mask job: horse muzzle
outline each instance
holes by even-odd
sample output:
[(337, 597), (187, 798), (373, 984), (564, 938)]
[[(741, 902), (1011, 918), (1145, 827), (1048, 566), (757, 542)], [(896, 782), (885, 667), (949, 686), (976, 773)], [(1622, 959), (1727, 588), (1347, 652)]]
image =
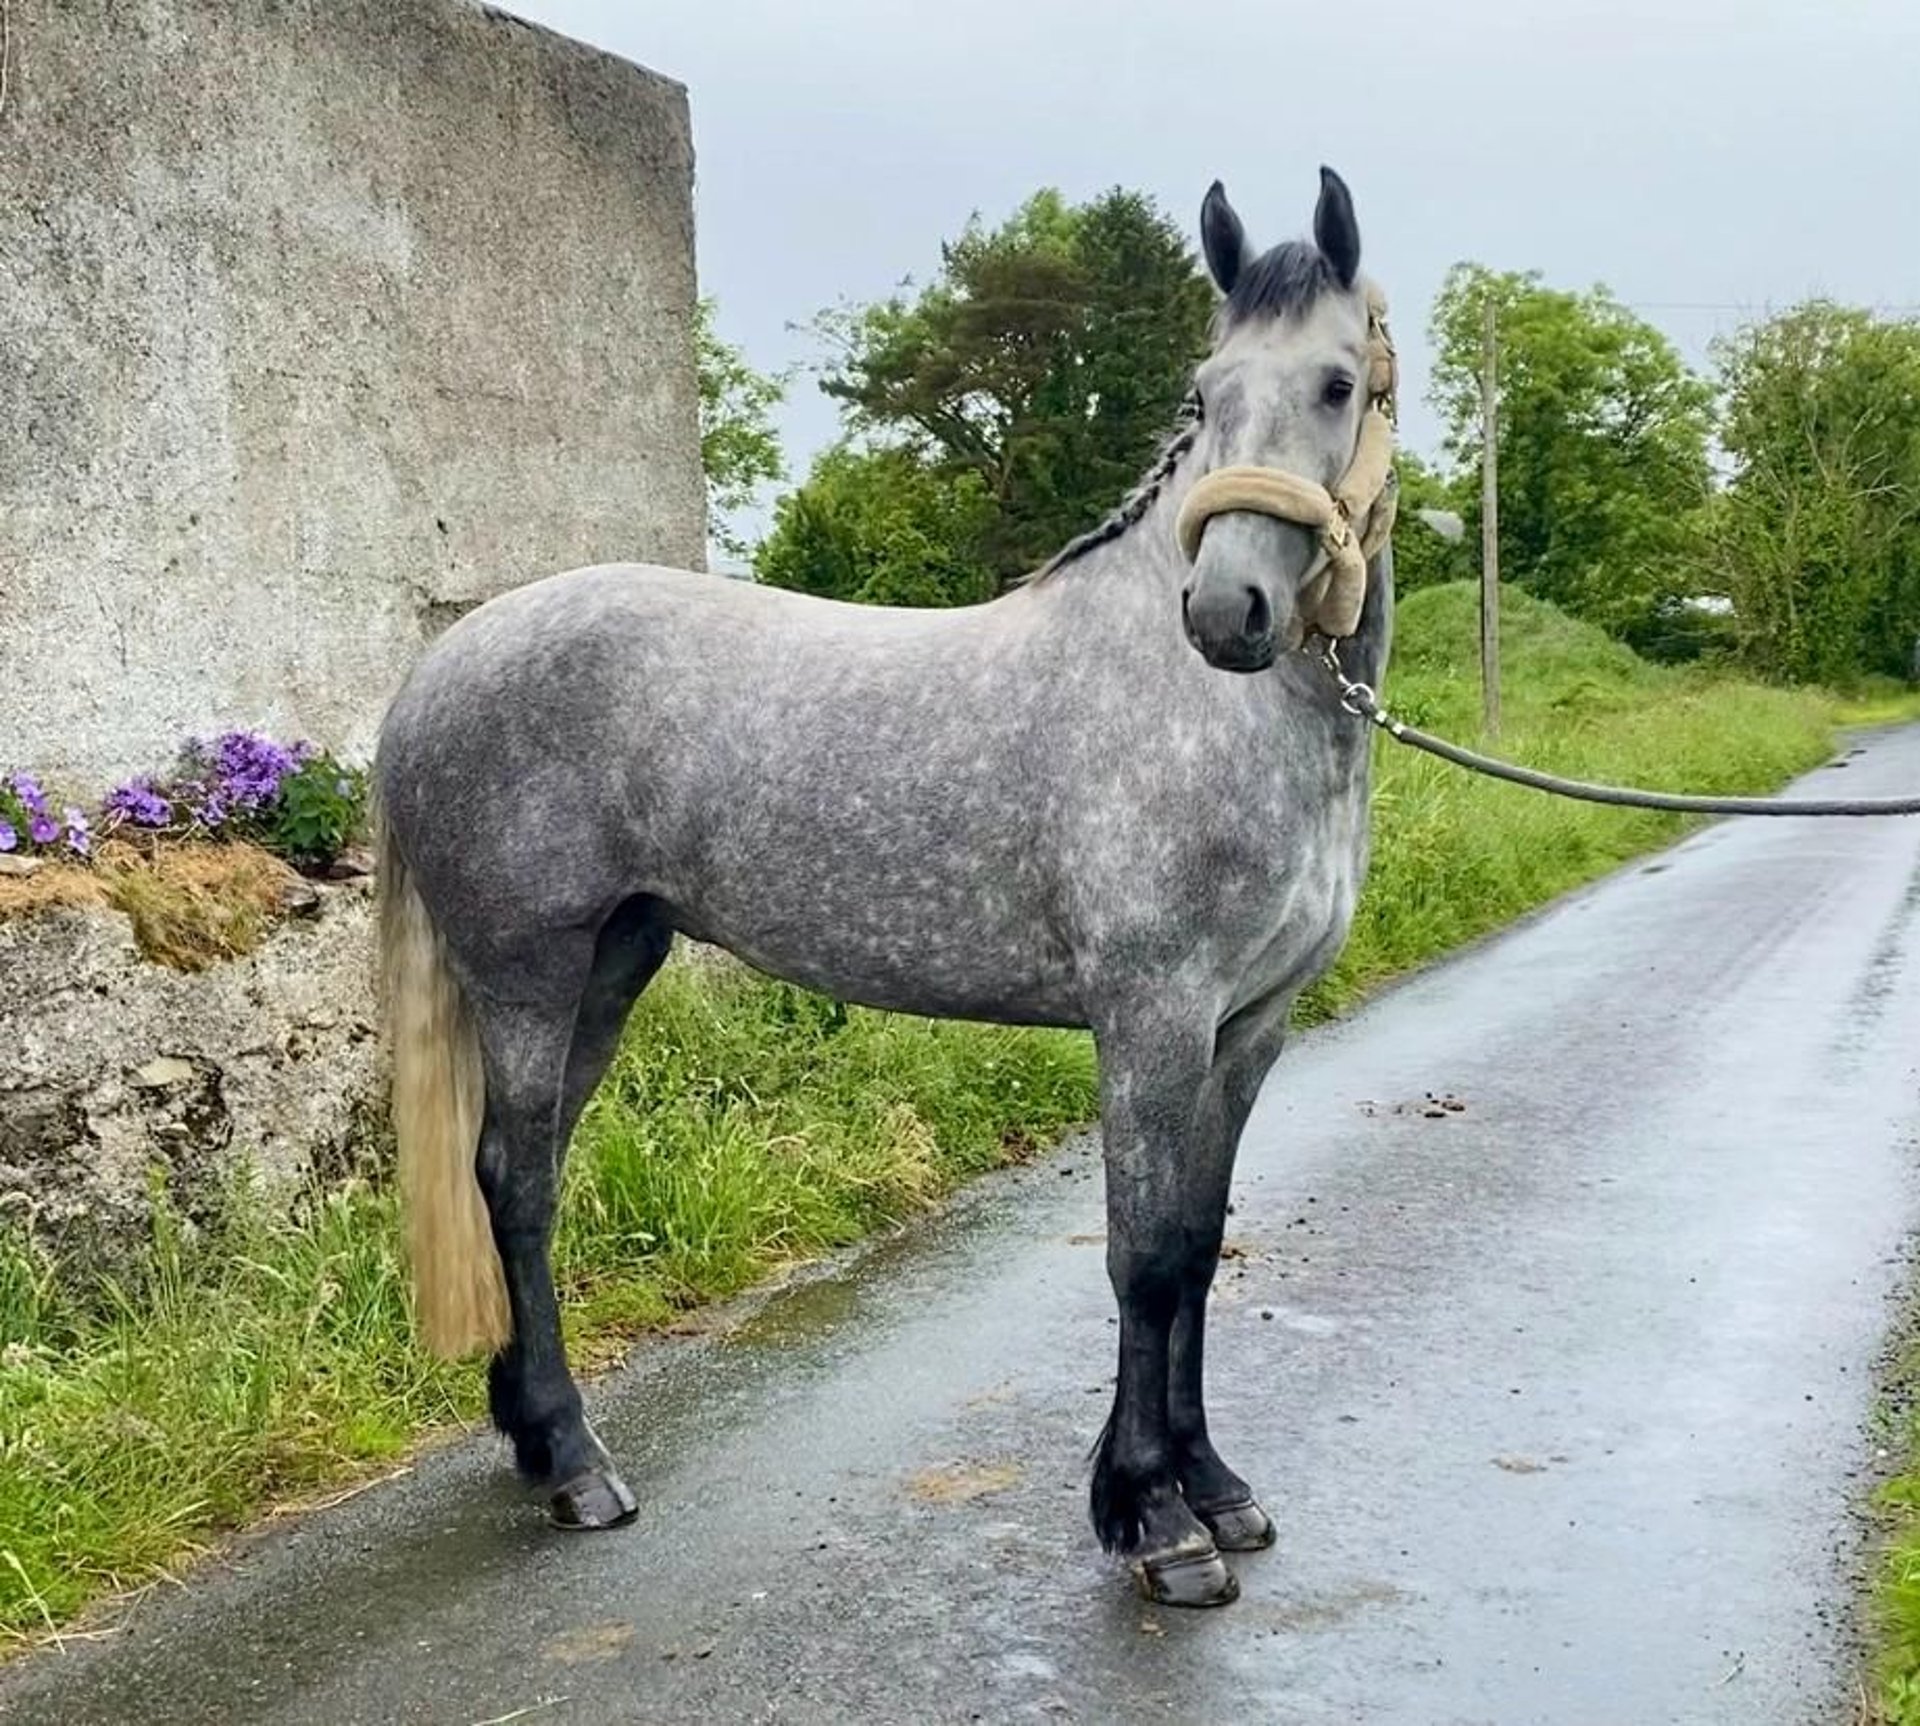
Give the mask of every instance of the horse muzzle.
[(1242, 673), (1262, 672), (1303, 639), (1304, 620), (1298, 587), (1313, 555), (1312, 538), (1295, 526), (1253, 513), (1237, 513), (1216, 518), (1196, 556), (1182, 596), (1183, 623), (1188, 642), (1213, 668)]
[(1278, 644), (1267, 601), (1257, 588), (1245, 587), (1236, 592), (1230, 589), (1197, 598), (1191, 591), (1186, 595), (1183, 615), (1188, 641), (1212, 667), (1235, 672), (1250, 673), (1267, 670), (1277, 658)]

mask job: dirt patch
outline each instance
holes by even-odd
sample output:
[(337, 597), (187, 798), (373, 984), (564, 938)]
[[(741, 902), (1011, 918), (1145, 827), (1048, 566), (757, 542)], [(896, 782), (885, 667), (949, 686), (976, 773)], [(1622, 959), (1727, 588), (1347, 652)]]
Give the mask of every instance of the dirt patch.
[(1300, 1633), (1336, 1628), (1368, 1608), (1396, 1605), (1411, 1598), (1406, 1591), (1388, 1583), (1364, 1582), (1323, 1593), (1274, 1603), (1251, 1603), (1253, 1611), (1245, 1614), (1268, 1623), (1271, 1633)]
[(1024, 1470), (1020, 1465), (1009, 1461), (961, 1462), (921, 1471), (910, 1478), (907, 1484), (909, 1495), (924, 1504), (949, 1505), (970, 1502), (1008, 1490), (1023, 1478)]
[(636, 1631), (634, 1624), (628, 1621), (615, 1620), (566, 1631), (549, 1639), (541, 1647), (543, 1658), (564, 1664), (575, 1665), (597, 1662), (614, 1658), (627, 1649), (635, 1639)]
[(1373, 1118), (1384, 1112), (1395, 1115), (1413, 1115), (1428, 1119), (1444, 1120), (1467, 1111), (1468, 1103), (1450, 1092), (1436, 1093), (1427, 1091), (1418, 1101), (1403, 1101), (1386, 1106), (1370, 1099), (1363, 1099), (1355, 1105), (1364, 1116)]
[(967, 1398), (961, 1405), (964, 1409), (971, 1410), (986, 1407), (996, 1407), (1011, 1404), (1015, 1399), (1015, 1391), (1011, 1382), (998, 1385)]

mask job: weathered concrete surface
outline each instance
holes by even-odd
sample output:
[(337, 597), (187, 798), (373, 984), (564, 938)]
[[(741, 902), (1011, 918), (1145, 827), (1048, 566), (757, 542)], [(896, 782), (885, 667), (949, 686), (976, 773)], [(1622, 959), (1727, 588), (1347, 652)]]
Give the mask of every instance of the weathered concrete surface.
[[(398, 1481), (145, 1601), (120, 1633), (0, 1675), (0, 1718), (78, 1726), (368, 1726), (391, 1722), (728, 1722), (1205, 1721), (1337, 1726), (1828, 1726), (1852, 1719), (1853, 1473), (1865, 1464), (1873, 1358), (1915, 1213), (1920, 821), (1725, 824), (1307, 1038), (1284, 1061), (1249, 1130), (1209, 1355), (1215, 1435), (1277, 1515), (1278, 1549), (1240, 1560), (1241, 1602), (1198, 1616), (1144, 1609), (1094, 1547), (1084, 1519), (1084, 1457), (1109, 1398), (1113, 1345), (1096, 1159), (1083, 1144), (836, 1277), (778, 1296), (728, 1335), (651, 1346), (589, 1400), (642, 1503), (637, 1527), (611, 1536), (558, 1536), (510, 1482), (491, 1439), (436, 1452)], [(1882, 795), (1920, 783), (1920, 728), (1884, 738), (1816, 787)]]
[[(313, 911), (282, 921), (254, 953), (186, 975), (141, 957), (127, 917), (108, 909), (48, 911), (0, 920), (0, 1207), (24, 1206), (42, 1232), (63, 1239), (83, 1263), (145, 1239), (151, 1172), (164, 1170), (173, 1200), (191, 1216), (214, 1207), (242, 1162), (260, 1178), (269, 1195), (293, 1193), (310, 1175), (329, 1182), (364, 1169), (387, 1149), (385, 1071), (377, 1024), (372, 882), (310, 885)], [(717, 950), (680, 943), (673, 964), (737, 964)]]
[(364, 756), (385, 698), (423, 641), (461, 608), (521, 581), (584, 562), (624, 558), (700, 567), (705, 536), (693, 350), (692, 157), (684, 90), (665, 79), (487, 8), (441, 0), (11, 0), (8, 90), (0, 132), (0, 758), (90, 789), (112, 774), (165, 766), (183, 735), (255, 723)]
[(377, 1145), (383, 1081), (373, 1001), (373, 912), (369, 883), (322, 887), (314, 913), (283, 922), (254, 953), (187, 975), (150, 962), (137, 953), (128, 919), (111, 910), (68, 910), (0, 920), (0, 1201), (26, 1204), (40, 1228), (89, 1253), (111, 1251), (139, 1232), (147, 1212), (149, 1171), (165, 1169), (172, 1196), (189, 1214), (216, 1200), (242, 1160), (269, 1184), (284, 1187), (308, 1174), (337, 1176)]

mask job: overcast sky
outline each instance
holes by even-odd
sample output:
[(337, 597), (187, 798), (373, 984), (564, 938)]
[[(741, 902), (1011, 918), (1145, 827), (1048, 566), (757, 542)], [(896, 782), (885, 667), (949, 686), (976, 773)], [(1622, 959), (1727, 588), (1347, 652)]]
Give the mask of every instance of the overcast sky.
[[(1043, 184), (1081, 200), (1117, 183), (1150, 193), (1193, 234), (1202, 194), (1218, 175), (1260, 243), (1306, 231), (1322, 160), (1353, 187), (1368, 269), (1389, 292), (1403, 365), (1403, 435), (1416, 449), (1434, 450), (1425, 323), (1445, 268), (1459, 258), (1544, 271), (1549, 283), (1578, 289), (1602, 280), (1660, 326), (1699, 364), (1714, 333), (1813, 293), (1891, 307), (1920, 301), (1920, 4), (1915, 0), (1576, 0), (1322, 0), (973, 0), (934, 6), (877, 0), (715, 0), (643, 7), (611, 0), (511, 0), (511, 10), (670, 75), (688, 85), (697, 153), (697, 222), (701, 286), (719, 299), (721, 330), (765, 370), (809, 357), (809, 343), (786, 327), (843, 298), (867, 301), (936, 266), (939, 246), (975, 210), (996, 221)], [(781, 418), (794, 474), (837, 431), (833, 406), (803, 380)]]

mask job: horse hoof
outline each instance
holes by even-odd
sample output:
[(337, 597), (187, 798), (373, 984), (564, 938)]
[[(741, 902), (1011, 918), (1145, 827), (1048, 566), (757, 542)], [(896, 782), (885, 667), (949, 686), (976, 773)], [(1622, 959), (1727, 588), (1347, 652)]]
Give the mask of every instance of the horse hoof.
[(628, 1487), (611, 1468), (589, 1470), (569, 1480), (552, 1493), (549, 1512), (555, 1525), (568, 1530), (592, 1530), (613, 1528), (632, 1522), (637, 1515), (637, 1502)]
[(1192, 1505), (1195, 1514), (1212, 1534), (1217, 1550), (1224, 1552), (1250, 1552), (1266, 1549), (1276, 1542), (1277, 1532), (1272, 1521), (1256, 1501), (1249, 1497), (1239, 1502), (1210, 1506)]
[(1143, 1597), (1153, 1604), (1190, 1608), (1207, 1608), (1228, 1605), (1239, 1597), (1239, 1585), (1211, 1542), (1203, 1546), (1176, 1548), (1166, 1553), (1137, 1558), (1132, 1566), (1136, 1586)]

